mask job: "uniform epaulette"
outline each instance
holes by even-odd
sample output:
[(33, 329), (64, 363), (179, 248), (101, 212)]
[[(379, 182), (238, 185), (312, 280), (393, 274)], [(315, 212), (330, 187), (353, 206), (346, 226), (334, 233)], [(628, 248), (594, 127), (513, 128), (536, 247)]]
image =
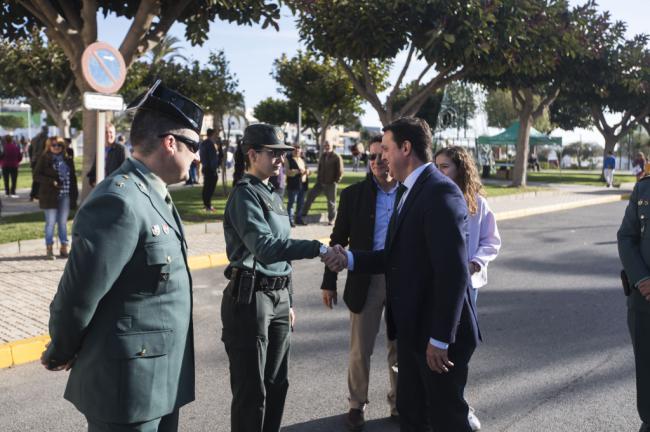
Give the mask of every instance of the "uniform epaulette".
[(238, 181), (235, 186), (244, 186), (250, 184), (250, 178), (244, 177), (239, 180)]
[(121, 192), (125, 191), (128, 184), (135, 183), (131, 179), (129, 175), (125, 174), (121, 174), (123, 175), (118, 175), (106, 180), (110, 182), (109, 188), (116, 191)]

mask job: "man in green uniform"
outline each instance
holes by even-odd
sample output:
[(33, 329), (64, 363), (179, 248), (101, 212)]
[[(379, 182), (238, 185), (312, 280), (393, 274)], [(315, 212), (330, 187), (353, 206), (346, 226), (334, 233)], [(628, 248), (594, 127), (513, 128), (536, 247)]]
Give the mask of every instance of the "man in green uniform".
[(89, 432), (102, 431), (177, 431), (180, 407), (194, 400), (194, 369), (191, 278), (187, 262), (187, 248), (181, 221), (165, 185), (184, 180), (191, 162), (195, 160), (203, 114), (202, 110), (187, 98), (157, 83), (130, 106), (136, 111), (131, 130), (133, 157), (126, 160), (121, 167), (96, 186), (76, 215), (73, 231), (72, 250), (50, 310), (49, 326), (51, 341), (41, 360), (46, 368), (52, 370), (71, 370), (64, 396), (87, 417)]
[(288, 362), (291, 327), (294, 319), (291, 297), (291, 266), (289, 261), (326, 255), (335, 253), (316, 240), (293, 240), (289, 238), (290, 222), (281, 198), (267, 179), (276, 174), (283, 163), (284, 151), (291, 151), (292, 147), (283, 144), (281, 134), (276, 127), (265, 124), (255, 124), (246, 128), (237, 158), (244, 158), (247, 171), (235, 187), (226, 205), (224, 216), (224, 229), (229, 265), (224, 273), (230, 282), (224, 292), (221, 309), (223, 328), (222, 338), (230, 361), (231, 386), (233, 397), (231, 409), (231, 432), (279, 432), (288, 386)]
[(642, 423), (640, 432), (650, 432), (650, 229), (647, 224), (650, 220), (650, 184), (649, 177), (645, 177), (637, 183), (632, 193), (620, 228), (618, 232), (618, 245), (619, 255), (629, 282), (628, 313), (628, 323), (633, 345), (636, 368), (637, 406)]

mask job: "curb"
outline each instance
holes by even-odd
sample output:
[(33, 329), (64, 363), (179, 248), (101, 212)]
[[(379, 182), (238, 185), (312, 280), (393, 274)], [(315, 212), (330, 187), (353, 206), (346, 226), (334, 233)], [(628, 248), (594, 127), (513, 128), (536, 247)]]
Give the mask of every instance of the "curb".
[[(48, 334), (0, 345), (0, 369), (6, 368), (38, 360), (50, 339)], [(535, 208), (501, 212), (495, 213), (496, 219), (500, 221), (521, 218), (536, 215), (584, 207), (621, 201), (629, 199), (629, 194), (621, 194), (582, 200), (574, 202), (542, 206)], [(228, 265), (227, 253), (215, 253), (188, 257), (188, 265), (191, 270), (201, 270)], [(330, 238), (318, 239), (323, 243), (327, 244)]]

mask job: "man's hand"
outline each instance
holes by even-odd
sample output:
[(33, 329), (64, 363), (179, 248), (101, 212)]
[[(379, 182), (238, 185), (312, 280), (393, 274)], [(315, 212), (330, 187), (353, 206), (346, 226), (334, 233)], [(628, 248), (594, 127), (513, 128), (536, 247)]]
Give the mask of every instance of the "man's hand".
[(645, 279), (647, 280), (644, 280), (638, 284), (638, 289), (641, 294), (645, 297), (647, 301), (650, 301), (650, 279)]
[(291, 331), (293, 331), (296, 320), (296, 316), (293, 308), (291, 307), (289, 312), (290, 324)]
[(334, 272), (339, 272), (347, 267), (347, 255), (344, 248), (339, 245), (332, 246), (334, 247), (329, 247), (326, 253), (321, 257), (321, 261), (326, 264), (329, 269)]
[(324, 305), (328, 308), (330, 309), (334, 308), (332, 306), (337, 304), (337, 291), (334, 290), (322, 289), (322, 297)]
[(444, 373), (449, 372), (449, 369), (455, 365), (448, 359), (448, 350), (444, 350), (431, 345), (431, 343), (427, 343), (426, 355), (426, 359), (428, 367), (433, 371), (439, 373)]
[(71, 369), (76, 359), (76, 358), (70, 359), (67, 363), (55, 366), (47, 359), (46, 354), (51, 343), (52, 342), (48, 342), (45, 347), (45, 349), (42, 354), (40, 359), (41, 363), (47, 370), (54, 371), (59, 371), (63, 370), (67, 371)]

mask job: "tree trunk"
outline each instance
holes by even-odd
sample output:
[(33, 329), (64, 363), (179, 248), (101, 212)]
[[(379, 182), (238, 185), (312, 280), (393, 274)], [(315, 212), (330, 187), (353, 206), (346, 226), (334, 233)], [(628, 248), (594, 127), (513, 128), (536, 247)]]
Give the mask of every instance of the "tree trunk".
[(95, 159), (96, 151), (96, 144), (97, 122), (96, 112), (84, 109), (82, 114), (83, 136), (83, 160), (81, 177), (82, 181), (81, 201), (83, 201), (92, 189), (86, 176), (92, 165)]
[(60, 134), (65, 138), (70, 138), (70, 134), (71, 112), (69, 111), (61, 111), (53, 115), (50, 113), (55, 122)]
[(519, 187), (527, 185), (527, 165), (529, 150), (529, 143), (530, 131), (533, 122), (532, 113), (530, 109), (525, 109), (520, 112), (519, 120), (520, 124), (516, 148), (516, 155), (513, 170), (513, 177), (512, 186)]

